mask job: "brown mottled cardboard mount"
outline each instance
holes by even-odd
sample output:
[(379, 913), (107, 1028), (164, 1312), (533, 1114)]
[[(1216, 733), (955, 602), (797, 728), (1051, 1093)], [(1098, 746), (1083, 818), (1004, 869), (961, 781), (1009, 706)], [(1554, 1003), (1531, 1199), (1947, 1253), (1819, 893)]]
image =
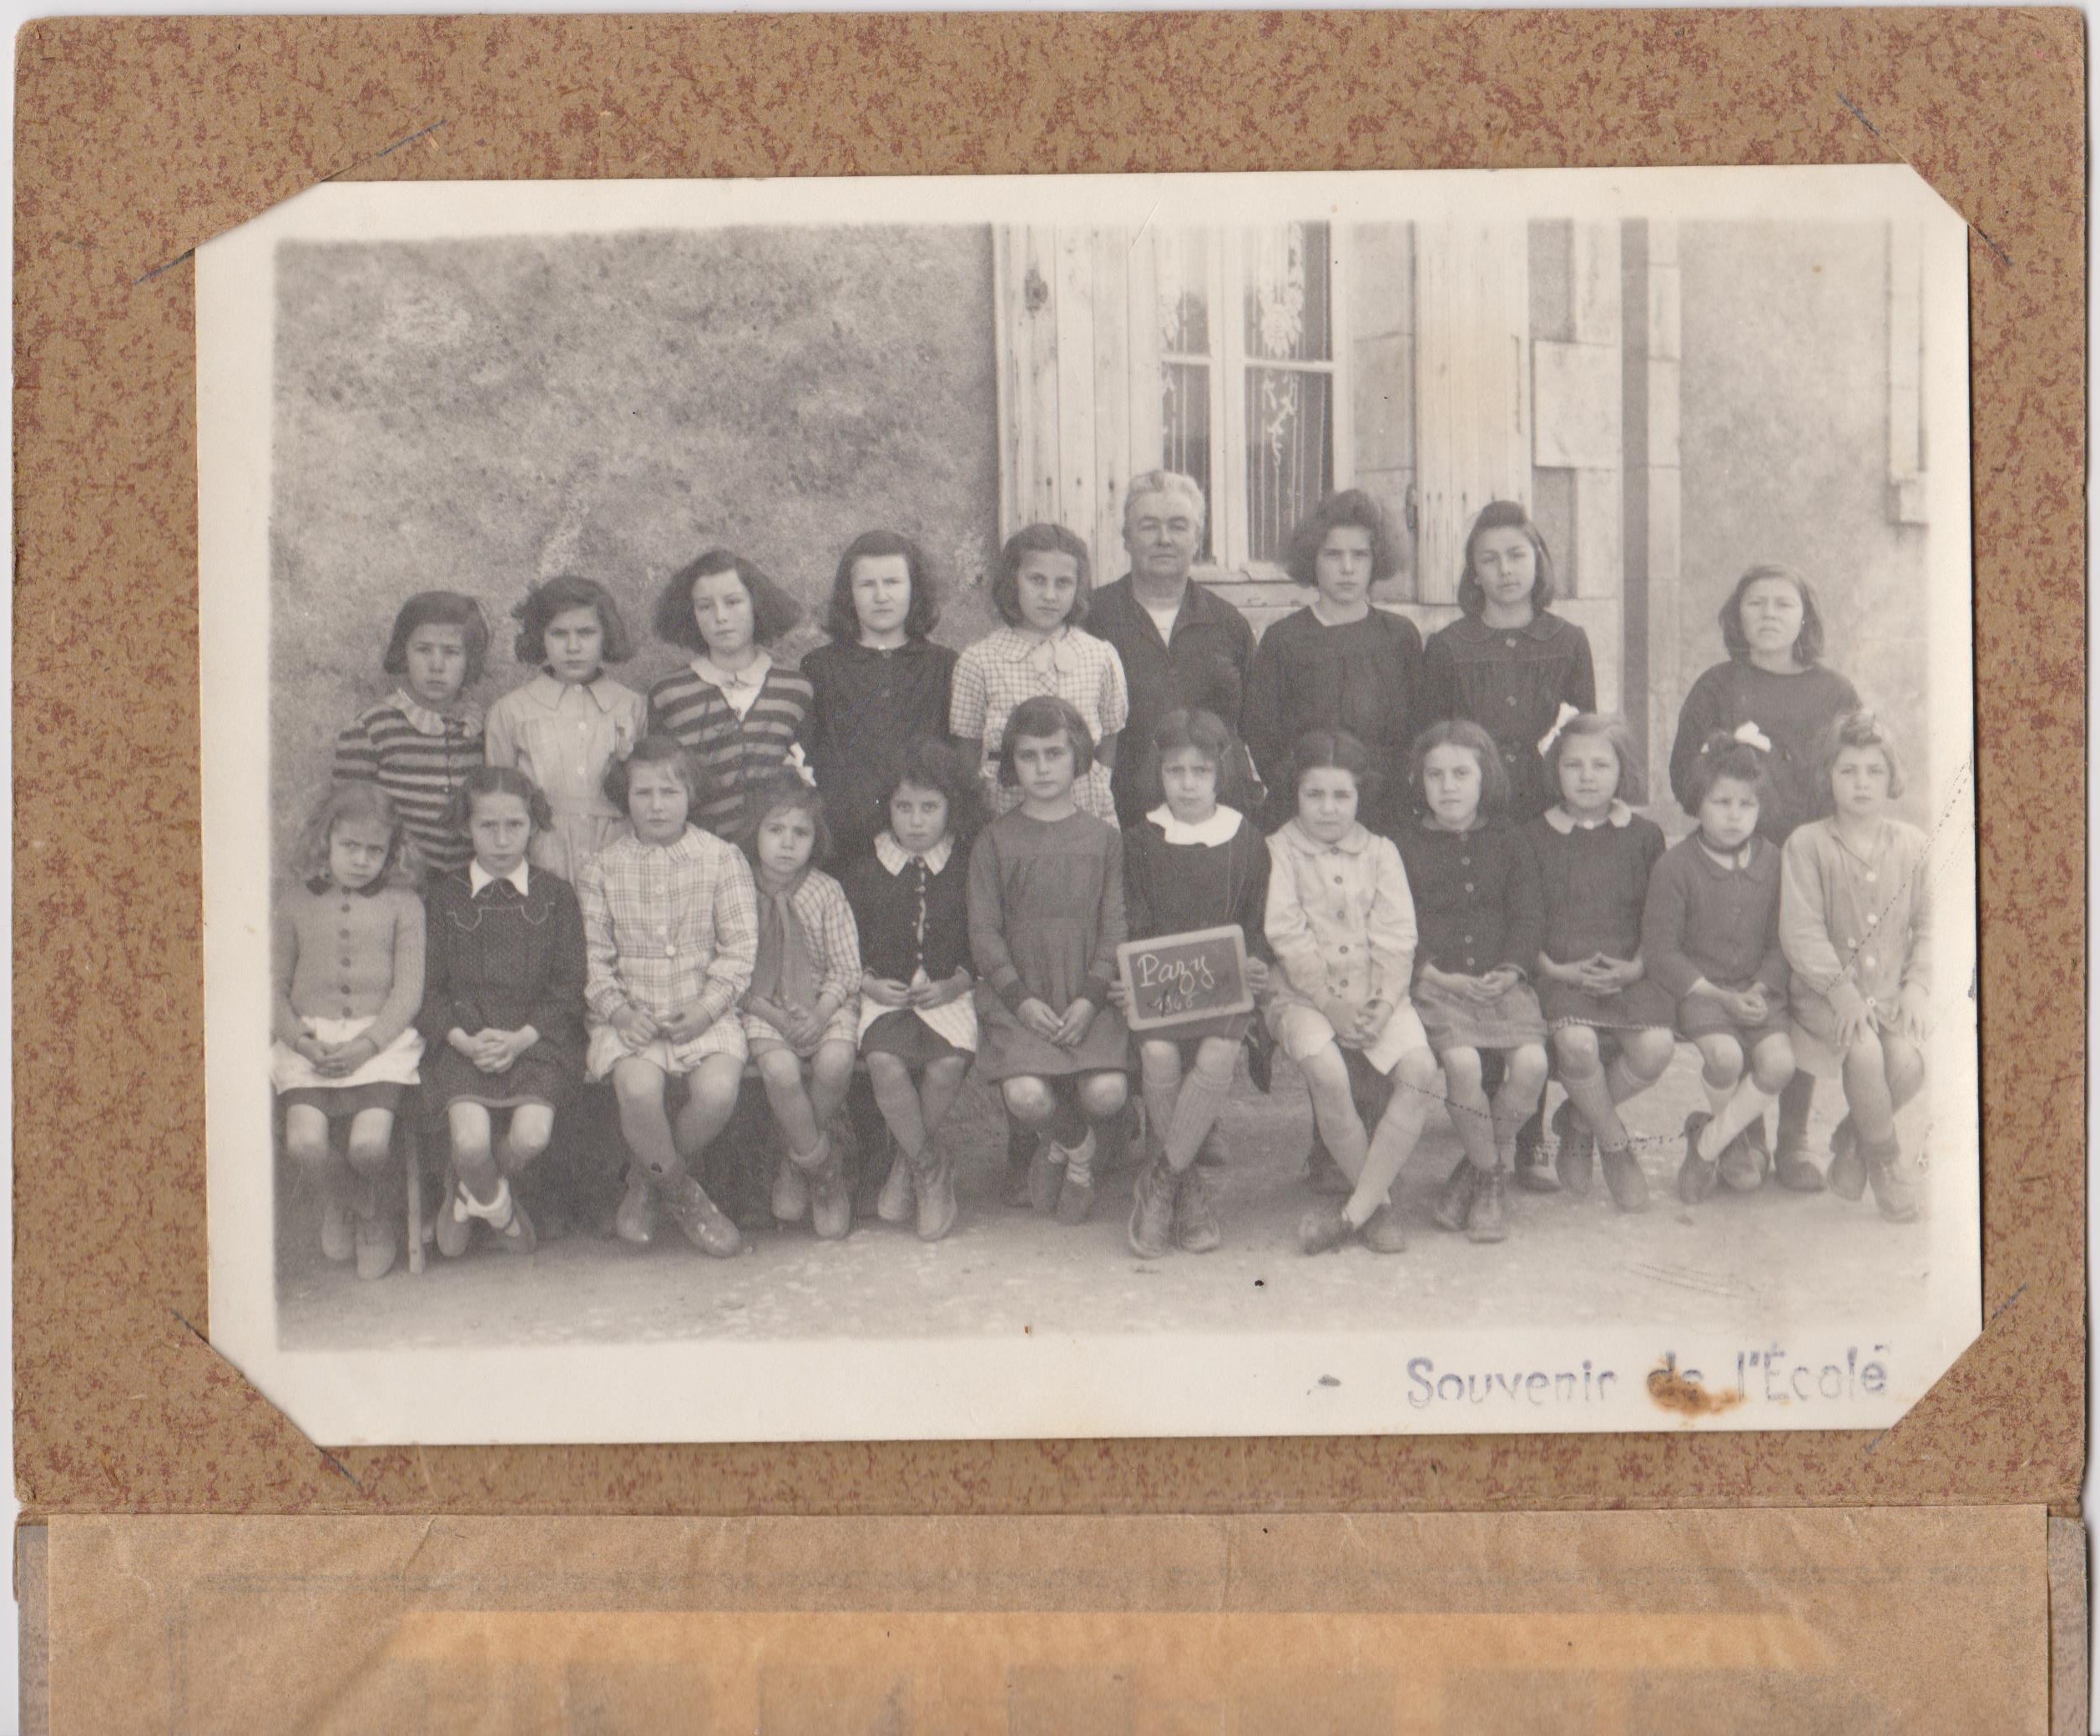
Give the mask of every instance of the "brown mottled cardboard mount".
[(57, 1517), (49, 1527), (50, 1728), (103, 1732), (285, 1729), (1492, 1732), (1535, 1731), (2050, 1732), (2050, 1616), (2058, 1592), (2042, 1568), (2047, 1520), (2037, 1506), (1983, 1509), (1613, 1514), (825, 1519)]
[[(31, 1513), (926, 1513), (2019, 1504), (2071, 1510), (2082, 1456), (2083, 40), (2077, 13), (2052, 10), (1600, 13), (48, 21), (21, 36), (18, 188), (17, 1467)], [(192, 247), (326, 177), (419, 179), (1865, 162), (1914, 164), (1971, 224), (1986, 1330), (1927, 1400), (1883, 1436), (1742, 1435), (356, 1451), (331, 1456), (300, 1436), (206, 1345), (200, 970)]]

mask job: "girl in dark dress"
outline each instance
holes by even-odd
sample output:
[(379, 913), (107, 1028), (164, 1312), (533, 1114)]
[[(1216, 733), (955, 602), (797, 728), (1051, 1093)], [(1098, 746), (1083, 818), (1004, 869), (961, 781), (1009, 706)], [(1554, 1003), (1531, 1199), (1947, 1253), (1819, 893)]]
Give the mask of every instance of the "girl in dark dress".
[[(1290, 782), (1294, 752), (1303, 734), (1313, 730), (1345, 731), (1366, 745), (1383, 790), (1405, 791), (1400, 774), (1422, 698), (1422, 643), (1412, 622), (1371, 603), (1371, 588), (1397, 570), (1399, 554), (1380, 506), (1368, 493), (1353, 489), (1330, 494), (1293, 532), (1286, 567), (1295, 582), (1318, 593), (1312, 603), (1270, 625), (1255, 650), (1244, 713), (1246, 740), (1269, 794), (1262, 827), (1273, 831), (1295, 815), (1296, 800)], [(1371, 830), (1390, 832), (1398, 800), (1381, 798), (1361, 820)]]
[(486, 1223), (507, 1251), (530, 1252), (537, 1233), (511, 1183), (548, 1148), (556, 1112), (572, 1094), (583, 1073), (585, 945), (577, 897), (567, 881), (527, 862), (531, 839), (552, 821), (546, 799), (523, 771), (486, 765), (469, 770), (455, 803), (455, 824), (472, 844), (473, 860), (437, 881), (427, 896), (428, 944), (420, 1025), (431, 1055), (427, 1088), (449, 1124), (451, 1158), (436, 1230), (440, 1253), (453, 1258), (467, 1251), (476, 1219)]
[[(1742, 575), (1717, 616), (1729, 660), (1708, 669), (1694, 682), (1682, 706), (1669, 765), (1673, 792), (1687, 813), (1697, 812), (1692, 777), (1704, 744), (1715, 733), (1732, 735), (1749, 724), (1770, 744), (1756, 834), (1782, 849), (1795, 829), (1825, 811), (1827, 792), (1821, 782), (1822, 743), (1835, 722), (1860, 708), (1860, 696), (1845, 676), (1823, 665), (1824, 622), (1815, 589), (1806, 578), (1782, 566), (1757, 565)], [(1779, 1172), (1805, 1179), (1807, 1132), (1815, 1091), (1815, 1075), (1805, 1067), (1797, 1070), (1780, 1095), (1774, 1161)]]
[[(1246, 942), (1246, 986), (1259, 997), (1269, 985), (1264, 928), (1270, 862), (1265, 840), (1237, 807), (1219, 802), (1219, 785), (1241, 764), (1238, 745), (1223, 720), (1209, 711), (1176, 709), (1162, 718), (1151, 739), (1153, 782), (1163, 800), (1124, 834), (1126, 912), (1133, 941), (1236, 924)], [(1222, 1240), (1216, 1205), (1195, 1158), (1229, 1095), (1234, 1063), (1252, 1022), (1252, 1013), (1240, 1013), (1163, 1029), (1137, 1042), (1148, 1126), (1146, 1159), (1137, 1181), (1128, 1236), (1140, 1259), (1158, 1259), (1175, 1243), (1189, 1253), (1209, 1252)], [(1116, 1006), (1128, 1013), (1128, 992), (1119, 979), (1109, 991)]]
[(838, 874), (868, 854), (887, 823), (890, 795), (908, 749), (921, 738), (942, 738), (947, 730), (957, 652), (928, 638), (940, 616), (929, 561), (914, 540), (878, 529), (856, 537), (838, 561), (825, 626), (830, 641), (804, 656), (799, 668), (815, 691), (800, 739), (830, 815)]
[(1465, 718), (1483, 728), (1492, 739), (1511, 790), (1509, 823), (1521, 825), (1544, 811), (1558, 797), (1544, 770), (1539, 745), (1559, 721), (1597, 708), (1592, 650), (1582, 628), (1549, 611), (1556, 593), (1552, 562), (1542, 537), (1522, 506), (1501, 500), (1483, 507), (1469, 532), (1457, 598), (1464, 614), (1431, 636), (1423, 654), (1421, 717), (1427, 722)]
[[(1546, 1027), (1532, 984), (1543, 930), (1536, 863), (1502, 819), (1508, 790), (1501, 756), (1484, 729), (1457, 719), (1434, 724), (1416, 739), (1412, 782), (1425, 812), (1401, 830), (1398, 842), (1414, 902), (1419, 937), (1413, 999), (1446, 1078), (1446, 1102), (1466, 1154), (1449, 1177), (1436, 1209), (1436, 1222), (1478, 1243), (1498, 1242), (1507, 1236), (1504, 1190), (1518, 1128), (1538, 1105), (1547, 1077)], [(1492, 1061), (1502, 1075), (1498, 1089), (1489, 1085), (1485, 1069)]]
[(967, 902), (968, 846), (977, 820), (975, 769), (943, 741), (923, 738), (907, 744), (886, 796), (890, 820), (869, 852), (847, 868), (842, 878), (860, 931), (864, 963), (858, 1036), (874, 1098), (896, 1153), (877, 1199), (877, 1216), (900, 1224), (915, 1217), (921, 1239), (938, 1240), (952, 1229), (957, 1215), (953, 1150), (937, 1137), (977, 1052), (978, 1024), (972, 996)]
[(1628, 801), (1640, 794), (1625, 725), (1618, 719), (1586, 714), (1571, 721), (1546, 749), (1546, 763), (1561, 789), (1561, 800), (1525, 828), (1522, 835), (1538, 868), (1546, 928), (1538, 958), (1539, 998), (1568, 1099), (1552, 1118), (1560, 1179), (1574, 1193), (1588, 1191), (1593, 1149), (1600, 1146), (1606, 1182), (1622, 1211), (1645, 1209), (1648, 1188), (1616, 1107), (1659, 1079), (1673, 1052), (1672, 1001), (1643, 970), (1640, 931), (1651, 871), (1665, 850), (1660, 828), (1633, 813)]

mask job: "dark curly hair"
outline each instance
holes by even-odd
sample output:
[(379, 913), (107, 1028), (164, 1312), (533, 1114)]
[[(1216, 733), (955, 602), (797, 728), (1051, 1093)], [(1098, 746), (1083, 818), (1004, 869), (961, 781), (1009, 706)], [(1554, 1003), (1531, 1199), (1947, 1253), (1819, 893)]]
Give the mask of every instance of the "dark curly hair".
[(717, 548), (707, 551), (673, 574), (659, 592), (653, 611), (653, 630), (658, 639), (703, 655), (709, 650), (694, 615), (692, 591), (698, 580), (724, 572), (734, 571), (752, 601), (755, 641), (762, 645), (770, 644), (790, 631), (801, 618), (802, 609), (792, 597), (754, 563), (725, 548)]
[(1164, 797), (1160, 769), (1169, 754), (1184, 749), (1194, 749), (1210, 762), (1216, 770), (1216, 794), (1219, 803), (1244, 810), (1250, 801), (1245, 753), (1229, 725), (1215, 713), (1199, 708), (1179, 707), (1167, 712), (1156, 724), (1147, 748), (1141, 788)]
[(462, 593), (447, 589), (417, 593), (405, 602), (396, 616), (382, 664), (384, 673), (400, 676), (406, 672), (406, 646), (416, 631), (427, 625), (452, 626), (462, 629), (466, 664), (462, 688), (473, 686), (483, 674), (490, 637), (487, 623), (479, 602)]
[(1336, 528), (1352, 527), (1366, 531), (1371, 537), (1371, 583), (1390, 578), (1399, 568), (1400, 550), (1381, 505), (1364, 490), (1352, 488), (1328, 493), (1309, 516), (1300, 521), (1290, 534), (1285, 564), (1288, 575), (1301, 587), (1314, 588), (1317, 582), (1317, 559), (1329, 534)]
[(1780, 580), (1793, 585), (1801, 602), (1804, 619), (1791, 653), (1795, 664), (1804, 669), (1815, 667), (1821, 662), (1825, 641), (1824, 622), (1815, 588), (1806, 578), (1789, 568), (1760, 563), (1744, 572), (1717, 613), (1725, 648), (1734, 661), (1749, 661), (1752, 651), (1740, 615), (1742, 601), (1751, 586), (1765, 580)]
[(857, 536), (842, 553), (836, 569), (825, 623), (825, 631), (835, 642), (856, 643), (861, 628), (852, 595), (856, 564), (863, 558), (901, 558), (906, 563), (911, 598), (903, 628), (908, 638), (929, 636), (941, 616), (930, 560), (920, 545), (910, 537), (886, 530), (871, 530)]
[(510, 613), (521, 623), (512, 649), (520, 665), (539, 666), (548, 661), (543, 638), (547, 628), (556, 616), (573, 609), (589, 608), (598, 614), (603, 637), (601, 660), (607, 664), (624, 662), (633, 655), (634, 646), (614, 598), (604, 586), (588, 578), (563, 574), (533, 585)]
[(1718, 731), (1708, 734), (1688, 772), (1685, 780), (1689, 812), (1695, 815), (1714, 785), (1725, 778), (1750, 785), (1761, 805), (1770, 794), (1766, 754), (1751, 744), (1741, 741), (1728, 733)]
[(982, 793), (975, 761), (947, 741), (921, 735), (909, 742), (893, 774), (887, 780), (882, 799), (885, 815), (899, 789), (906, 785), (940, 792), (947, 803), (949, 830), (961, 845), (966, 845), (982, 822)]
[(1533, 549), (1536, 574), (1530, 599), (1534, 612), (1544, 611), (1557, 595), (1554, 568), (1547, 546), (1526, 508), (1517, 502), (1499, 500), (1488, 502), (1477, 515), (1466, 537), (1462, 569), (1457, 589), (1457, 601), (1465, 615), (1477, 617), (1485, 610), (1486, 597), (1472, 569), (1476, 541), (1485, 532), (1497, 529), (1515, 529), (1523, 533)]
[(790, 769), (782, 768), (769, 773), (746, 787), (743, 794), (742, 814), (735, 840), (755, 867), (759, 833), (765, 820), (773, 813), (788, 808), (810, 815), (815, 836), (810, 861), (813, 864), (829, 861), (834, 851), (834, 841), (825, 801), (820, 791)]
[(1062, 526), (1042, 521), (1025, 527), (1007, 540), (994, 563), (989, 588), (992, 601), (1001, 618), (1009, 625), (1020, 626), (1023, 620), (1018, 597), (1018, 577), (1024, 557), (1029, 553), (1062, 553), (1073, 558), (1077, 563), (1078, 584), (1074, 600), (1064, 625), (1080, 627), (1088, 613), (1093, 568), (1087, 545), (1078, 535)]

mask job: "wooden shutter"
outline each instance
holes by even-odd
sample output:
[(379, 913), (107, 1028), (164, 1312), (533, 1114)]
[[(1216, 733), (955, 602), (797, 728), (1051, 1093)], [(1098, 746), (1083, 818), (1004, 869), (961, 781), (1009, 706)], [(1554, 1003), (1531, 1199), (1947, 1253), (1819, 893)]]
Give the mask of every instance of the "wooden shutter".
[(1416, 322), (1417, 599), (1427, 604), (1456, 602), (1466, 532), (1482, 506), (1497, 497), (1530, 503), (1532, 491), (1528, 351), (1529, 310), (1525, 225), (1459, 222), (1419, 227), (1416, 251)]
[(1068, 226), (1007, 226), (993, 235), (1002, 539), (1025, 523), (1045, 520), (1065, 525), (1089, 542), (1098, 583), (1118, 577), (1125, 567), (1120, 527), (1129, 476), (1157, 462), (1160, 413), (1156, 316), (1149, 304), (1149, 273), (1133, 269), (1131, 240), (1126, 230)]

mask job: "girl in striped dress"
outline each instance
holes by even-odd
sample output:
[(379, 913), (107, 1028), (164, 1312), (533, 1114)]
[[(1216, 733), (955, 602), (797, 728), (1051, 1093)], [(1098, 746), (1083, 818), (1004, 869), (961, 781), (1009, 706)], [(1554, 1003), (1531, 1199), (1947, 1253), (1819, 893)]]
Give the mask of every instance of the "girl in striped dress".
[(658, 681), (649, 694), (649, 733), (670, 734), (690, 750), (706, 775), (706, 790), (691, 816), (693, 823), (723, 838), (740, 837), (750, 830), (747, 792), (790, 761), (812, 708), (815, 690), (807, 677), (775, 664), (766, 648), (793, 628), (801, 612), (793, 599), (753, 563), (724, 548), (711, 549), (674, 574), (658, 597), (653, 628), (659, 638), (695, 654), (688, 669)]
[(376, 783), (387, 795), (425, 865), (437, 874), (463, 867), (472, 852), (468, 840), (452, 830), (447, 815), (468, 771), (485, 760), (480, 712), (462, 698), (482, 675), (489, 638), (486, 618), (474, 599), (452, 591), (427, 591), (410, 598), (396, 615), (381, 667), (401, 681), (386, 699), (360, 714), (336, 738), (332, 781)]

